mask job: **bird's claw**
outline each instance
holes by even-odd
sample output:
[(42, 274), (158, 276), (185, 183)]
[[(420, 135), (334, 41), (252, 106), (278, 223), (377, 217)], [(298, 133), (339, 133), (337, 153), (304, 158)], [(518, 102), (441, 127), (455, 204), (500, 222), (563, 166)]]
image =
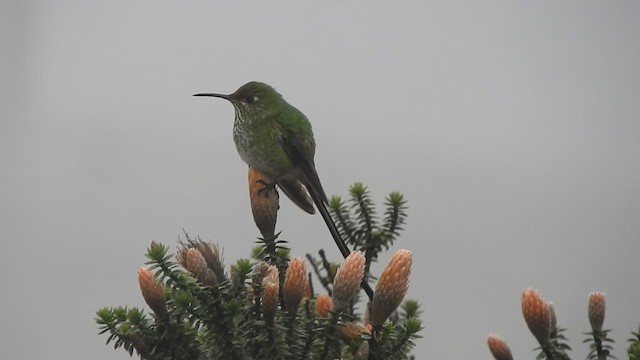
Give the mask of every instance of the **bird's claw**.
[(264, 196), (268, 199), (271, 192), (272, 191), (276, 192), (275, 193), (277, 197), (278, 195), (276, 188), (275, 189), (276, 182), (267, 182), (262, 179), (259, 179), (255, 182), (264, 186), (262, 188), (258, 190), (258, 196), (261, 196), (264, 192)]

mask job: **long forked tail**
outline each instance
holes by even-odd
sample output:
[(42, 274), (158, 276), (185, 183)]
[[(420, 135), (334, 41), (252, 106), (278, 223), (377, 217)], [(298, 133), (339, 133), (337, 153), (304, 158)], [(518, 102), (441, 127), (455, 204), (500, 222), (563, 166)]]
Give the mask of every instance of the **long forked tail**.
[[(309, 191), (312, 198), (331, 234), (336, 244), (345, 259), (351, 252), (344, 241), (341, 237), (339, 232), (325, 204), (321, 199), (315, 188), (311, 186), (306, 187)], [(367, 294), (370, 300), (373, 300), (373, 296), (374, 294), (372, 289), (367, 282), (365, 277), (362, 282), (361, 285), (363, 289)]]

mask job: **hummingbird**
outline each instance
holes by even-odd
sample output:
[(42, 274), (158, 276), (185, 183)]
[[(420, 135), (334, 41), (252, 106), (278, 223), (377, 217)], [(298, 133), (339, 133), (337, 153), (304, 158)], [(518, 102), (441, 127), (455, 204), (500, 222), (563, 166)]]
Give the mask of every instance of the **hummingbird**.
[[(314, 161), (316, 146), (310, 121), (303, 113), (284, 99), (273, 87), (261, 82), (252, 81), (243, 85), (232, 94), (208, 93), (193, 94), (196, 96), (204, 96), (215, 97), (227, 100), (234, 106), (235, 118), (233, 128), (233, 138), (238, 152), (242, 160), (250, 166), (267, 175), (274, 182), (263, 184), (268, 197), (269, 190), (277, 186), (299, 207), (307, 213), (315, 214), (314, 203), (320, 212), (336, 244), (345, 258), (351, 253), (342, 239), (326, 207), (327, 197), (319, 178)], [(362, 283), (370, 298), (373, 292), (366, 282)]]
[(240, 157), (247, 164), (275, 180), (272, 184), (264, 184), (267, 191), (276, 184), (298, 207), (310, 214), (316, 213), (309, 193), (316, 192), (323, 203), (327, 204), (327, 197), (321, 184), (314, 164), (315, 144), (311, 123), (303, 113), (285, 101), (277, 91), (267, 84), (253, 81), (242, 86), (235, 92), (229, 95), (212, 93), (195, 94), (194, 96), (208, 96), (221, 98), (230, 101), (235, 110), (235, 119), (233, 129), (233, 138)]

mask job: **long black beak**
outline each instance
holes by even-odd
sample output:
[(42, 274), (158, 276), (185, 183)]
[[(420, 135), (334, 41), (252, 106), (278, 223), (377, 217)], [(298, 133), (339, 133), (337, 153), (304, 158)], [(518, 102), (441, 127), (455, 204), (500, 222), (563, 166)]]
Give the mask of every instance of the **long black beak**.
[(192, 95), (195, 96), (205, 96), (222, 98), (227, 100), (231, 100), (229, 99), (229, 95), (213, 93), (200, 93)]

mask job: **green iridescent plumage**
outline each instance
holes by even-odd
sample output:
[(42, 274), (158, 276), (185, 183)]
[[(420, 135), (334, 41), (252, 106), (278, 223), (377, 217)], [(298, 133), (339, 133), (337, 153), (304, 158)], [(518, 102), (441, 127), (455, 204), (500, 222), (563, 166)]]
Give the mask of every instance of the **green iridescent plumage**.
[(282, 96), (269, 85), (258, 82), (249, 82), (230, 95), (207, 93), (196, 96), (211, 96), (223, 98), (231, 102), (235, 110), (235, 119), (233, 129), (233, 137), (240, 157), (250, 166), (272, 177), (285, 194), (296, 204), (308, 213), (314, 213), (313, 201), (306, 192), (317, 192), (321, 200), (326, 204), (327, 198), (316, 171), (314, 162), (315, 144), (311, 124), (305, 115), (296, 108), (285, 101)]

